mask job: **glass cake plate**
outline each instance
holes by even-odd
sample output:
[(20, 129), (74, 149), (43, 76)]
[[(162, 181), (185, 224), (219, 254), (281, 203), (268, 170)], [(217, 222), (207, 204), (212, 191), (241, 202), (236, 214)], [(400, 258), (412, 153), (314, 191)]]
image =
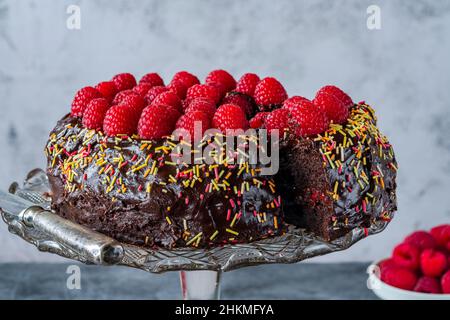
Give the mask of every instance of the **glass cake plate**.
[(387, 225), (388, 221), (379, 221), (366, 230), (359, 228), (334, 241), (328, 242), (300, 228), (289, 226), (286, 234), (244, 244), (231, 244), (208, 249), (182, 248), (170, 250), (162, 248), (157, 249), (145, 248), (122, 243), (62, 218), (50, 211), (49, 186), (46, 174), (41, 168), (30, 171), (22, 185), (16, 182), (11, 185), (7, 194), (0, 191), (0, 206), (3, 219), (8, 226), (9, 231), (35, 246), (41, 251), (52, 253), (87, 264), (128, 266), (153, 273), (161, 273), (169, 271), (181, 271), (182, 292), (185, 299), (219, 299), (220, 273), (245, 267), (263, 264), (284, 263), (295, 263), (310, 258), (346, 249), (367, 236), (381, 232)]

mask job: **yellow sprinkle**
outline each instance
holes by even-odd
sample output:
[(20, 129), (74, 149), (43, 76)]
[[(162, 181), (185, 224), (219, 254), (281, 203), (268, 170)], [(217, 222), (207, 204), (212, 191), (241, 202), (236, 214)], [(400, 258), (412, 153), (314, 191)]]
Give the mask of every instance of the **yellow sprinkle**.
[(239, 233), (233, 230), (227, 228), (226, 231), (227, 232), (237, 236), (239, 235)]
[(325, 154), (326, 158), (327, 158), (332, 169), (336, 168), (335, 167), (335, 164), (334, 163), (331, 159), (329, 155), (330, 154)]
[(171, 224), (172, 226), (172, 222), (168, 216), (166, 216), (166, 220), (170, 226)]
[(145, 167), (146, 167), (146, 164), (144, 164), (140, 165), (140, 166), (133, 169), (132, 170), (133, 173), (137, 171), (139, 171)]
[(334, 186), (334, 190), (333, 190), (336, 195), (338, 188), (338, 181), (336, 181)]
[(151, 173), (154, 175), (156, 175), (155, 171), (156, 167), (156, 161), (154, 161), (151, 168)]
[(199, 233), (195, 236), (189, 241), (185, 244), (188, 246), (201, 237), (203, 233), (201, 232)]
[(274, 216), (274, 225), (275, 229), (278, 229), (278, 221), (277, 216)]
[(233, 227), (236, 221), (238, 214), (235, 214), (233, 219), (230, 225), (230, 227)]
[(209, 239), (212, 241), (213, 240), (214, 240), (219, 233), (219, 232), (217, 229), (211, 236)]
[(362, 181), (358, 179), (357, 181), (361, 188), (362, 189), (364, 189), (364, 186), (362, 182), (360, 182)]

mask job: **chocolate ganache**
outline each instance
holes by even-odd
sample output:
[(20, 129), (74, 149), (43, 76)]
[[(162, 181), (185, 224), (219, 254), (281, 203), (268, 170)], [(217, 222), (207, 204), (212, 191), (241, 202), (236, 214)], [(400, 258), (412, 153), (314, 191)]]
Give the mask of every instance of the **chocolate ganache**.
[(67, 116), (60, 121), (52, 132), (46, 150), (49, 159), (48, 174), (52, 190), (53, 208), (56, 213), (68, 219), (127, 243), (146, 246), (162, 246), (168, 248), (187, 246), (201, 247), (229, 243), (242, 243), (282, 233), (284, 229), (283, 218), (281, 211), (281, 197), (276, 191), (273, 178), (259, 175), (259, 168), (246, 162), (230, 165), (221, 154), (217, 154), (217, 164), (188, 165), (171, 161), (177, 144), (169, 138), (158, 141), (146, 141), (127, 136), (107, 137), (100, 132), (83, 128), (78, 118)]

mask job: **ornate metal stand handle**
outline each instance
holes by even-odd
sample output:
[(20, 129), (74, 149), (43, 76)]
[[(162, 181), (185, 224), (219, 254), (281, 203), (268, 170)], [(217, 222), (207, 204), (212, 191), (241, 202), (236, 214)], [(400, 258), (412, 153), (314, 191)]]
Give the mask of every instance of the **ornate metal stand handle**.
[(124, 249), (117, 241), (102, 234), (93, 231), (85, 227), (62, 218), (53, 213), (38, 207), (32, 207), (24, 211), (23, 215), (24, 223), (30, 227), (36, 228), (57, 238), (65, 245), (73, 250), (78, 252), (82, 255), (91, 263), (102, 265), (110, 265), (119, 263), (123, 259)]
[(4, 215), (6, 222), (10, 224), (10, 231), (15, 233), (24, 234), (24, 229), (26, 228), (37, 233), (42, 233), (53, 238), (58, 239), (58, 244), (46, 242), (40, 243), (38, 239), (30, 239), (30, 242), (37, 244), (41, 250), (47, 250), (52, 252), (59, 251), (66, 251), (65, 256), (71, 258), (71, 253), (75, 252), (84, 262), (89, 263), (103, 265), (109, 265), (121, 263), (124, 254), (124, 250), (121, 244), (117, 241), (104, 235), (62, 218), (57, 215), (38, 206), (31, 206), (25, 201), (13, 195), (0, 191), (0, 197), (2, 200)]

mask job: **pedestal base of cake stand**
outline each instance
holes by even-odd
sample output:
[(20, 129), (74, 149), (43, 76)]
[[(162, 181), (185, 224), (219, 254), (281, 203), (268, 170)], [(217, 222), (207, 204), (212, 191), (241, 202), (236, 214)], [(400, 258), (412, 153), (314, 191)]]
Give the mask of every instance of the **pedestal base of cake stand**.
[(220, 289), (221, 271), (205, 271), (201, 270), (199, 271), (180, 271), (180, 279), (182, 292), (182, 296), (183, 300), (220, 300)]

